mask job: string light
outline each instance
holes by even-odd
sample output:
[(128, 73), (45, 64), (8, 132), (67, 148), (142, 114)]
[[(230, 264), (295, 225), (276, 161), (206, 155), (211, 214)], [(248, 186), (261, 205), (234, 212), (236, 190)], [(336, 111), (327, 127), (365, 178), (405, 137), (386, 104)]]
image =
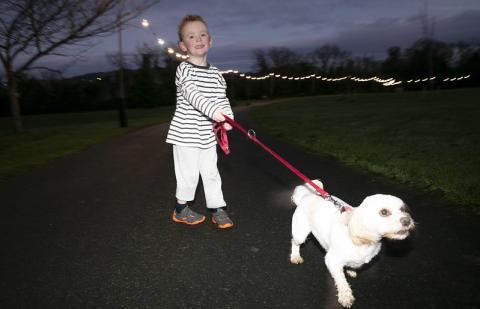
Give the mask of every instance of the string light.
[[(388, 86), (393, 86), (402, 84), (404, 82), (399, 80), (398, 81), (393, 78), (383, 79), (379, 77), (375, 76), (363, 78), (352, 76), (346, 76), (334, 78), (329, 78), (319, 75), (313, 74), (302, 76), (294, 76), (282, 75), (277, 73), (271, 72), (263, 76), (254, 76), (248, 75), (237, 70), (229, 69), (230, 70), (220, 71), (222, 75), (233, 74), (238, 75), (240, 78), (244, 78), (248, 80), (264, 80), (268, 78), (275, 78), (285, 80), (293, 80), (298, 81), (308, 79), (315, 79), (327, 82), (335, 82), (349, 80), (356, 82), (369, 82), (373, 81), (387, 87)], [(146, 19), (142, 19), (141, 25), (150, 31), (156, 38), (159, 45), (164, 46), (166, 42), (153, 31), (150, 26), (150, 22)], [(165, 49), (167, 53), (179, 59), (184, 60), (188, 59), (188, 55), (181, 54), (180, 52), (176, 52), (174, 48), (170, 47), (166, 47)], [(438, 77), (435, 76), (431, 77), (427, 77), (419, 79), (411, 79), (405, 82), (407, 83), (417, 83), (435, 80)], [(446, 82), (460, 81), (465, 79), (469, 79), (472, 75), (465, 75), (465, 76), (445, 78), (441, 81)]]
[[(150, 31), (156, 38), (158, 45), (163, 46), (165, 45), (166, 41), (155, 33), (150, 26), (150, 22), (146, 19), (142, 19), (141, 26)], [(184, 60), (188, 59), (188, 55), (185, 55), (179, 52), (176, 52), (172, 47), (168, 47), (165, 49), (167, 53), (173, 55), (177, 58), (183, 60)]]
[[(376, 76), (365, 78), (361, 78), (353, 76), (346, 76), (335, 78), (329, 78), (314, 74), (303, 76), (287, 76), (279, 74), (273, 73), (269, 73), (263, 76), (254, 77), (256, 76), (247, 75), (244, 73), (239, 73), (235, 70), (227, 70), (219, 72), (224, 75), (231, 74), (238, 74), (239, 77), (248, 79), (253, 80), (264, 80), (268, 78), (276, 78), (286, 80), (293, 80), (298, 81), (308, 79), (318, 79), (322, 81), (331, 82), (336, 82), (340, 81), (349, 80), (356, 82), (369, 82), (373, 81), (380, 84), (384, 86), (392, 86), (399, 85), (404, 83), (404, 81), (397, 80), (393, 78), (384, 79)], [(436, 79), (438, 77), (434, 76), (435, 77), (428, 77), (414, 80), (412, 79), (405, 82), (407, 83), (415, 83), (431, 81)], [(442, 79), (444, 82), (449, 81), (457, 81), (466, 79), (470, 78), (470, 74), (465, 76), (449, 78)]]

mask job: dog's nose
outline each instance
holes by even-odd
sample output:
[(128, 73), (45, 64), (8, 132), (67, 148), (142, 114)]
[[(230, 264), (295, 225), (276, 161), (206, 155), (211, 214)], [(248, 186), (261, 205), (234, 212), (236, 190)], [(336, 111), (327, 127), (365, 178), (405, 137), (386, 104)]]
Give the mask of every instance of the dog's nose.
[(400, 220), (401, 224), (406, 227), (410, 225), (411, 223), (411, 219), (408, 217), (402, 217)]

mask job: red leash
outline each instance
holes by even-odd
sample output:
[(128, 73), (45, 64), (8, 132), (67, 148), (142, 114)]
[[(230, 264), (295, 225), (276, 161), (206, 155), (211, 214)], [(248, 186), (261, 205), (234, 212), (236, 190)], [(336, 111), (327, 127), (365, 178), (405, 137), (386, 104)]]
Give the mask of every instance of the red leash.
[[(250, 138), (254, 142), (261, 146), (263, 149), (269, 153), (279, 161), (291, 171), (305, 182), (312, 186), (323, 198), (329, 198), (330, 194), (325, 191), (289, 163), (279, 155), (271, 149), (265, 145), (256, 138), (255, 133), (251, 130), (247, 131), (241, 126), (228, 116), (224, 115), (225, 121), (231, 125), (239, 130)], [(230, 153), (226, 131), (222, 124), (218, 123), (219, 124), (214, 125), (214, 131), (216, 135), (218, 143), (221, 148), (226, 154)]]
[[(312, 181), (289, 163), (279, 155), (256, 138), (254, 130), (246, 130), (231, 118), (225, 115), (224, 114), (225, 122), (229, 123), (231, 126), (236, 128), (246, 135), (250, 139), (254, 142), (261, 146), (264, 150), (268, 152), (291, 171), (306, 183), (307, 183), (313, 187), (321, 197), (328, 201), (330, 201), (343, 212), (352, 210), (352, 207), (343, 201), (337, 198), (332, 196)], [(227, 156), (230, 152), (226, 130), (223, 125), (225, 123), (214, 123), (213, 126), (214, 132), (217, 139), (217, 143)]]

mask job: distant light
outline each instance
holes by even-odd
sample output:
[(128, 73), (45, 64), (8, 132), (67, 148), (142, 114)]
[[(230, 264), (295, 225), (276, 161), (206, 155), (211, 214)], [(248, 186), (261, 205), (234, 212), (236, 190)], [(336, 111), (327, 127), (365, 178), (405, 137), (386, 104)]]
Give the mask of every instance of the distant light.
[(146, 28), (150, 27), (149, 26), (149, 23), (147, 19), (143, 19), (142, 22), (142, 26)]
[(158, 37), (157, 41), (159, 45), (164, 45), (165, 43), (165, 41), (163, 39), (159, 38)]
[(168, 48), (167, 51), (170, 55), (171, 54), (175, 53), (174, 49), (170, 48)]
[(102, 80), (102, 78), (100, 77), (95, 78), (98, 80)]

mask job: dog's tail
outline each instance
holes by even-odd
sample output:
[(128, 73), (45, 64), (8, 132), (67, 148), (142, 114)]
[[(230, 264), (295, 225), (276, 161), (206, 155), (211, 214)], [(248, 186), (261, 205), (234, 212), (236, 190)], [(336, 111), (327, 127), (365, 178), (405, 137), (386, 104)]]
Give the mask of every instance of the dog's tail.
[[(307, 184), (303, 185), (301, 185), (296, 187), (292, 195), (291, 199), (294, 204), (298, 206), (304, 198), (313, 194), (315, 194), (315, 190), (311, 185)], [(317, 179), (312, 181), (321, 188), (323, 189), (323, 184), (320, 180)]]

